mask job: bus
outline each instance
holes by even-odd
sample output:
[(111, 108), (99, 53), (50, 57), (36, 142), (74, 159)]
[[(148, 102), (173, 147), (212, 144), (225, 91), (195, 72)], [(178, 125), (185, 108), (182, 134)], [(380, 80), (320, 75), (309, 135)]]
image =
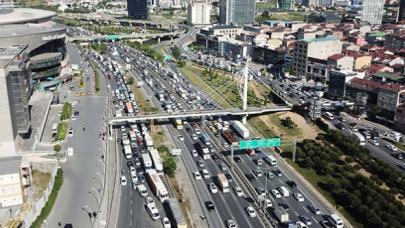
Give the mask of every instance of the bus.
[(276, 166), (277, 165), (277, 161), (274, 156), (270, 155), (269, 155), (263, 159), (268, 163), (273, 166)]
[(175, 122), (176, 129), (181, 130), (183, 129), (183, 123), (181, 119), (176, 119)]
[(357, 143), (359, 143), (359, 145), (364, 146), (366, 142), (365, 138), (362, 134), (358, 132), (354, 132), (353, 134)]
[(153, 148), (153, 147), (149, 149), (150, 155), (155, 169), (159, 175), (163, 175), (163, 166), (161, 158), (158, 152), (155, 148)]
[(344, 226), (344, 224), (342, 220), (339, 216), (335, 214), (332, 214), (328, 216), (329, 221), (333, 224), (334, 227), (339, 228), (343, 228)]

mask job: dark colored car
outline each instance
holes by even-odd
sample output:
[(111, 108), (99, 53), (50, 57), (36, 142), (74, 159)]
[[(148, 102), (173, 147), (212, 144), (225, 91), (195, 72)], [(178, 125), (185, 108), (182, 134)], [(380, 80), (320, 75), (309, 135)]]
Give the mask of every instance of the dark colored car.
[(233, 181), (232, 177), (229, 173), (225, 173), (225, 175), (229, 182), (232, 182)]
[(79, 111), (75, 111), (74, 114), (74, 116), (77, 116), (75, 117), (79, 116)]
[(288, 204), (284, 203), (279, 203), (279, 206), (283, 208), (287, 211), (289, 211), (290, 207), (289, 208)]
[(296, 188), (297, 186), (297, 185), (294, 181), (290, 180), (285, 182), (292, 188)]
[(213, 154), (212, 157), (213, 160), (215, 161), (219, 160), (219, 156), (217, 154)]
[(215, 209), (215, 207), (212, 201), (205, 201), (205, 204), (209, 212), (210, 211), (214, 211)]
[(130, 160), (128, 161), (127, 162), (127, 166), (129, 167), (134, 165), (132, 161)]
[(241, 158), (238, 156), (234, 156), (234, 161), (238, 163), (241, 162)]

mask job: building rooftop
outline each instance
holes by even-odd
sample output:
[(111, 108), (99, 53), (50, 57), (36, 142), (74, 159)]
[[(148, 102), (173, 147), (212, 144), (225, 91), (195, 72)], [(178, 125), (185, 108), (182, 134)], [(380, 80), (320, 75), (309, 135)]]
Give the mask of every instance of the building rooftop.
[(55, 31), (63, 30), (67, 29), (63, 26), (57, 24), (53, 22), (45, 22), (47, 23), (35, 24), (16, 24), (4, 25), (0, 25), (0, 38), (6, 37), (4, 38), (6, 38), (14, 36), (22, 36), (27, 35), (38, 34)]
[(18, 173), (20, 172), (21, 158), (20, 156), (15, 156), (11, 157), (4, 157), (0, 158), (0, 175), (4, 175), (9, 174)]
[(342, 54), (335, 54), (333, 55), (328, 57), (328, 60), (335, 60), (335, 61), (340, 59), (346, 56)]
[(320, 42), (331, 41), (335, 41), (339, 40), (339, 38), (335, 36), (331, 35), (328, 36), (319, 38), (315, 38), (303, 39), (304, 42), (309, 42), (307, 43), (316, 42)]
[(24, 50), (27, 48), (27, 45), (13, 45), (15, 46), (7, 47), (1, 47), (0, 45), (0, 68), (4, 68), (18, 55)]
[(241, 29), (242, 27), (231, 24), (229, 25), (219, 25), (212, 27), (213, 30), (218, 29)]
[(355, 78), (351, 80), (350, 85), (353, 87), (361, 89), (375, 90), (376, 93), (378, 90), (382, 90), (394, 92), (399, 92), (405, 90), (405, 86), (399, 84), (387, 83), (383, 83), (381, 82), (364, 79)]
[(373, 77), (379, 78), (383, 79), (381, 78), (386, 78), (391, 80), (392, 81), (401, 81), (405, 79), (405, 76), (400, 75), (398, 74), (387, 72), (375, 72), (377, 73), (373, 74)]
[(0, 25), (14, 24), (31, 23), (40, 21), (49, 20), (53, 17), (57, 15), (55, 12), (38, 9), (24, 8), (15, 8), (5, 13), (1, 14), (0, 15)]

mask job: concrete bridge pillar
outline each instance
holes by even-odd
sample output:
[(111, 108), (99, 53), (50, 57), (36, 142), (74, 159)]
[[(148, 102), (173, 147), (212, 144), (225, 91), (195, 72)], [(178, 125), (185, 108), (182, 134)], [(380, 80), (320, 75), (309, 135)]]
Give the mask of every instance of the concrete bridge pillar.
[(242, 118), (242, 122), (245, 126), (247, 122), (247, 116), (249, 115), (243, 115)]
[(158, 43), (162, 42), (161, 41), (161, 38), (159, 37), (157, 37)]

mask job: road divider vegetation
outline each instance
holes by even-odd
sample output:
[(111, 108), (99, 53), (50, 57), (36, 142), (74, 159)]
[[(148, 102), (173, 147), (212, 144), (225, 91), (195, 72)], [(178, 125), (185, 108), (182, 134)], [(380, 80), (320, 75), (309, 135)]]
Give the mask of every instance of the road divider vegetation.
[(60, 118), (61, 121), (68, 120), (70, 117), (72, 113), (72, 106), (69, 102), (65, 102), (63, 106), (62, 111)]
[(68, 122), (61, 122), (58, 124), (57, 131), (57, 132), (55, 136), (55, 141), (61, 141), (65, 139), (66, 138), (66, 134), (68, 129)]

